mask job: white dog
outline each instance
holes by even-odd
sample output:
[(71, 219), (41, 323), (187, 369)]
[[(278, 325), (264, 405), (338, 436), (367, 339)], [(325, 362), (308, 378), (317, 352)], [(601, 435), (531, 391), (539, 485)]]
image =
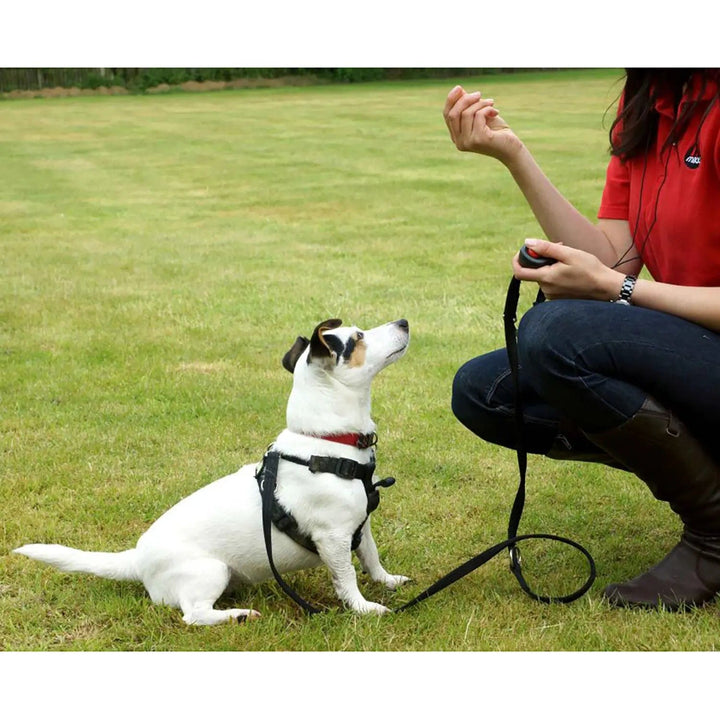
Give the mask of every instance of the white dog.
[[(357, 613), (385, 613), (389, 608), (366, 600), (359, 591), (351, 553), (354, 544), (362, 567), (372, 578), (393, 590), (409, 578), (389, 574), (381, 565), (370, 528), (375, 429), (370, 413), (370, 386), (374, 375), (404, 354), (409, 342), (409, 324), (403, 319), (364, 332), (355, 327), (341, 327), (341, 320), (329, 320), (317, 326), (310, 341), (300, 336), (283, 359), (283, 366), (295, 375), (287, 409), (287, 426), (268, 450), (279, 453), (275, 508), (288, 513), (300, 536), (314, 552), (272, 526), (273, 561), (281, 574), (325, 563), (329, 568), (338, 597)], [(142, 581), (153, 602), (180, 608), (187, 624), (210, 625), (259, 615), (250, 609), (214, 609), (214, 604), (225, 590), (237, 583), (260, 583), (272, 577), (263, 537), (260, 490), (256, 473), (263, 465), (249, 465), (196, 491), (163, 514), (139, 539), (135, 548), (115, 553), (81, 551), (60, 545), (30, 544), (13, 551), (68, 571), (85, 572), (112, 579)], [(361, 481), (336, 475), (333, 469), (336, 457), (345, 459), (344, 467), (371, 475)], [(307, 466), (313, 455), (317, 467)]]

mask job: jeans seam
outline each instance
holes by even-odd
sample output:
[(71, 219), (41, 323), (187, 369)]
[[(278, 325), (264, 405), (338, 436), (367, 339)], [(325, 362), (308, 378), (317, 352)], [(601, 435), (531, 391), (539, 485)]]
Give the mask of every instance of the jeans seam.
[[(512, 369), (507, 369), (497, 376), (485, 395), (484, 400), (486, 407), (493, 408), (492, 397), (499, 384), (508, 377), (512, 375)], [(528, 417), (523, 410), (523, 417), (526, 423), (529, 421), (536, 424), (544, 426), (549, 428), (555, 425), (556, 421), (542, 418)], [(496, 404), (493, 409), (511, 418), (515, 413), (515, 409), (514, 404), (512, 407), (500, 404)]]
[[(491, 407), (492, 405), (492, 397), (496, 391), (500, 383), (512, 374), (510, 369), (507, 369), (497, 376), (493, 382), (485, 395), (485, 400), (486, 406)], [(501, 405), (497, 405), (498, 408), (505, 408)]]

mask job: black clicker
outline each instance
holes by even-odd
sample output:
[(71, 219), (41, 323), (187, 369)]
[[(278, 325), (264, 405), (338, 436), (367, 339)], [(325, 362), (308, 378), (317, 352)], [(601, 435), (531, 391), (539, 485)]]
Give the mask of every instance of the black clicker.
[(556, 263), (555, 259), (538, 255), (535, 251), (523, 245), (519, 252), (518, 262), (522, 267), (535, 269)]

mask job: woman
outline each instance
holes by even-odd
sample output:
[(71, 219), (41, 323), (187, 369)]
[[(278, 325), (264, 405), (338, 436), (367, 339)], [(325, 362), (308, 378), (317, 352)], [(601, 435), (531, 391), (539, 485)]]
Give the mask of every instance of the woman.
[[(720, 589), (720, 269), (720, 71), (628, 69), (618, 114), (610, 131), (611, 155), (596, 225), (584, 217), (552, 186), (520, 139), (500, 117), (493, 101), (457, 86), (449, 93), (443, 114), (456, 148), (489, 156), (505, 164), (550, 241), (527, 240), (535, 253), (558, 261), (538, 269), (525, 269), (512, 259), (515, 277), (537, 283), (550, 301), (535, 306), (523, 316), (518, 329), (521, 388), (529, 451), (556, 458), (595, 461), (626, 468), (646, 483), (656, 498), (668, 502), (684, 524), (680, 541), (659, 564), (637, 578), (605, 588), (604, 595), (613, 605), (678, 609), (708, 603)], [(514, 448), (513, 392), (503, 348), (470, 361), (458, 370), (453, 386), (453, 410), (459, 420), (482, 439)], [(654, 280), (636, 279), (644, 265)]]

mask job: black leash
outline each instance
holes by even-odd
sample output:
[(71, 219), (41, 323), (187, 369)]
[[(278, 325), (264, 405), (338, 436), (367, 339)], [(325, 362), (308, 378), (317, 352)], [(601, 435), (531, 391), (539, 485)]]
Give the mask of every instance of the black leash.
[[(582, 596), (590, 589), (596, 577), (596, 568), (594, 560), (588, 551), (576, 542), (561, 536), (546, 534), (538, 534), (518, 536), (517, 533), (524, 508), (526, 493), (527, 451), (525, 443), (525, 428), (519, 381), (519, 365), (517, 349), (516, 321), (521, 282), (513, 277), (508, 288), (503, 316), (506, 346), (513, 383), (515, 402), (515, 414), (517, 441), (516, 449), (520, 481), (509, 519), (507, 544), (510, 554), (510, 568), (521, 587), (530, 597), (544, 603), (558, 602), (563, 603), (570, 603)], [(520, 552), (516, 543), (527, 538), (546, 539), (570, 545), (580, 551), (587, 559), (589, 566), (589, 575), (587, 581), (576, 591), (564, 596), (547, 596), (539, 595), (531, 590), (522, 573)], [(539, 289), (535, 304), (545, 301), (543, 293)]]
[[(515, 418), (517, 430), (517, 445), (516, 449), (520, 481), (513, 504), (508, 525), (508, 538), (477, 555), (443, 577), (415, 598), (396, 610), (398, 612), (406, 610), (425, 600), (478, 568), (507, 548), (510, 554), (510, 568), (523, 591), (535, 600), (548, 604), (552, 602), (569, 603), (579, 598), (587, 592), (594, 582), (596, 575), (595, 563), (589, 552), (577, 542), (554, 534), (517, 534), (524, 508), (526, 495), (527, 452), (525, 442), (525, 430), (519, 383), (519, 366), (517, 348), (516, 322), (521, 282), (513, 277), (508, 288), (503, 316), (506, 346), (513, 383), (515, 402)], [(542, 539), (563, 543), (576, 549), (584, 555), (589, 565), (589, 575), (587, 581), (575, 592), (562, 596), (546, 596), (535, 593), (524, 578), (521, 567), (521, 558), (518, 543), (530, 539)], [(544, 302), (544, 295), (539, 291), (535, 303)]]
[[(527, 452), (525, 442), (525, 430), (519, 383), (519, 366), (517, 350), (516, 317), (520, 291), (520, 281), (513, 277), (508, 288), (503, 318), (504, 322), (505, 338), (515, 397), (515, 416), (517, 431), (517, 456), (520, 481), (509, 518), (507, 539), (494, 545), (470, 559), (441, 578), (417, 596), (394, 611), (401, 612), (409, 609), (439, 592), (483, 565), (507, 548), (510, 555), (510, 568), (524, 592), (537, 601), (545, 603), (569, 603), (578, 599), (590, 589), (596, 577), (595, 563), (589, 552), (577, 542), (554, 534), (517, 534), (525, 504), (526, 492)], [(589, 565), (589, 575), (587, 581), (575, 592), (562, 596), (546, 596), (535, 593), (529, 586), (522, 573), (520, 552), (517, 544), (528, 539), (542, 539), (563, 543), (576, 549), (584, 555)], [(268, 453), (266, 457), (260, 482), (263, 512), (263, 529), (268, 558), (273, 575), (284, 592), (309, 614), (322, 612), (298, 595), (283, 579), (274, 564), (271, 545), (272, 511), (278, 464), (280, 457), (277, 453)], [(536, 304), (545, 300), (540, 290), (536, 300)]]

